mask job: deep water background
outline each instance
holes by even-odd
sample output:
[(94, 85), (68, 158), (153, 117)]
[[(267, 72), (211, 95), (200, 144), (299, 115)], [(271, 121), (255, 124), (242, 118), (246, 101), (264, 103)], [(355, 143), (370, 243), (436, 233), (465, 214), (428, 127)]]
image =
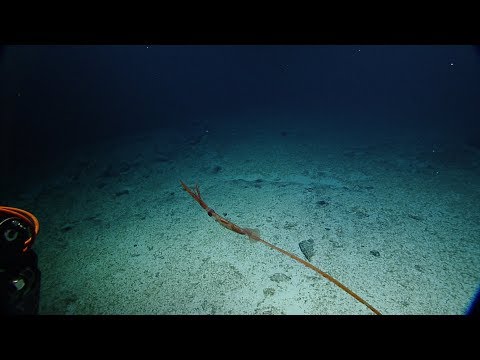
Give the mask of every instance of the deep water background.
[(468, 142), (480, 147), (479, 125), (480, 111), (480, 62), (477, 49), (472, 46), (336, 45), (302, 46), (226, 45), (82, 46), (7, 46), (2, 48), (0, 68), (1, 124), (3, 198), (24, 180), (49, 171), (55, 159), (84, 144), (104, 141), (109, 138), (142, 133), (169, 127), (189, 135), (199, 134), (229, 122), (240, 122), (242, 126), (254, 132), (260, 118), (275, 132), (293, 126), (315, 132), (335, 129), (367, 137), (410, 134), (448, 141)]

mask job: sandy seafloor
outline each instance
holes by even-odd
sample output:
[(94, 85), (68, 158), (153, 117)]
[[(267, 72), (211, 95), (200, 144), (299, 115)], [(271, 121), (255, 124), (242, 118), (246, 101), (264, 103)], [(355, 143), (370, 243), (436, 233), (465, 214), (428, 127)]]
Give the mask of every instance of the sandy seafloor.
[(478, 150), (464, 145), (440, 143), (416, 137), (386, 136), (369, 137), (354, 131), (310, 132), (307, 128), (259, 126), (254, 129), (243, 129), (241, 122), (231, 121), (213, 129), (196, 122), (189, 135), (166, 129), (128, 137), (119, 137), (80, 147), (52, 165), (49, 173), (38, 178), (8, 205), (28, 209), (40, 219), (41, 229), (35, 246), (42, 275), (40, 314), (373, 314), (368, 308), (316, 273), (282, 254), (219, 226), (179, 185), (180, 178), (192, 188), (197, 182), (205, 202), (223, 216), (243, 227), (259, 229), (262, 238), (303, 258), (299, 242), (312, 239), (315, 252), (311, 262), (350, 288), (384, 314), (464, 314), (480, 281), (480, 156)]

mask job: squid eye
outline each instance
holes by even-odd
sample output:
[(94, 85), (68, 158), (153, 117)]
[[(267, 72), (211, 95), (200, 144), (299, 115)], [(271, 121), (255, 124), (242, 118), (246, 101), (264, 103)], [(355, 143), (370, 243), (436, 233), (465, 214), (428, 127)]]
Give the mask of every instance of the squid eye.
[(211, 218), (212, 214), (212, 211), (210, 210), (209, 209), (208, 214)]

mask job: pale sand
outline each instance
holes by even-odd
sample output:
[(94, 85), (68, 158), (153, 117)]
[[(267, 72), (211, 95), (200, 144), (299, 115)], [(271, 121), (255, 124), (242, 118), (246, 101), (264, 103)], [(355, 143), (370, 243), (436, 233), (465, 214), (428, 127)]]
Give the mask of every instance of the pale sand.
[[(195, 139), (167, 131), (108, 141), (74, 153), (37, 186), (9, 205), (23, 207), (38, 216), (42, 227), (35, 248), (39, 256), (42, 281), (40, 312), (44, 314), (373, 314), (369, 309), (313, 271), (260, 243), (255, 243), (218, 225), (179, 185), (180, 178), (191, 187), (197, 182), (205, 201), (220, 214), (241, 226), (259, 229), (262, 238), (303, 258), (298, 242), (313, 238), (316, 253), (311, 262), (340, 281), (385, 314), (463, 314), (480, 281), (480, 193), (479, 156), (470, 148), (467, 162), (453, 157), (451, 147), (404, 139), (361, 140), (353, 133), (350, 138), (335, 132), (317, 134), (291, 129), (282, 137), (280, 129), (260, 128), (253, 129), (227, 128), (222, 129), (201, 129)], [(101, 176), (111, 164), (110, 176)]]

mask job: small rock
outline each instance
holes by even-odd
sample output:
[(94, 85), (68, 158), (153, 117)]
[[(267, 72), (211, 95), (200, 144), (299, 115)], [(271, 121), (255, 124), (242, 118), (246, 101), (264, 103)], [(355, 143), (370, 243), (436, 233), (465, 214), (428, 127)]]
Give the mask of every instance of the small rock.
[(414, 264), (414, 268), (418, 271), (421, 272), (425, 272), (425, 269), (420, 265), (416, 264), (415, 266)]
[(312, 239), (307, 239), (309, 240), (304, 240), (299, 243), (300, 250), (301, 250), (305, 257), (308, 261), (311, 261), (311, 258), (315, 255), (314, 244), (314, 240)]
[(275, 294), (275, 289), (273, 288), (265, 288), (263, 291), (264, 295), (267, 296), (271, 296)]
[(282, 273), (276, 273), (271, 276), (270, 277), (271, 280), (277, 282), (282, 282), (287, 281), (291, 279), (290, 277)]
[(287, 221), (286, 223), (285, 221), (284, 229), (287, 229), (288, 230), (293, 228), (297, 226), (299, 224), (295, 223), (291, 222), (293, 223), (291, 223)]
[(408, 214), (408, 218), (409, 217), (415, 220), (419, 221), (423, 221), (424, 219), (423, 217), (415, 214), (410, 214), (412, 213)]
[(128, 189), (124, 189), (124, 190), (119, 191), (115, 193), (115, 196), (118, 197), (123, 195), (127, 195), (129, 194), (129, 190)]
[(212, 174), (218, 174), (221, 170), (222, 172), (222, 167), (217, 165), (218, 166), (214, 166), (211, 171)]
[(118, 167), (118, 172), (121, 174), (125, 174), (129, 172), (131, 168), (131, 165), (126, 162), (122, 162)]
[(63, 232), (67, 232), (73, 229), (73, 225), (71, 224), (64, 224), (66, 225), (62, 226), (60, 230)]
[(376, 257), (379, 257), (380, 255), (379, 251), (375, 250), (371, 250), (370, 253), (372, 255)]

